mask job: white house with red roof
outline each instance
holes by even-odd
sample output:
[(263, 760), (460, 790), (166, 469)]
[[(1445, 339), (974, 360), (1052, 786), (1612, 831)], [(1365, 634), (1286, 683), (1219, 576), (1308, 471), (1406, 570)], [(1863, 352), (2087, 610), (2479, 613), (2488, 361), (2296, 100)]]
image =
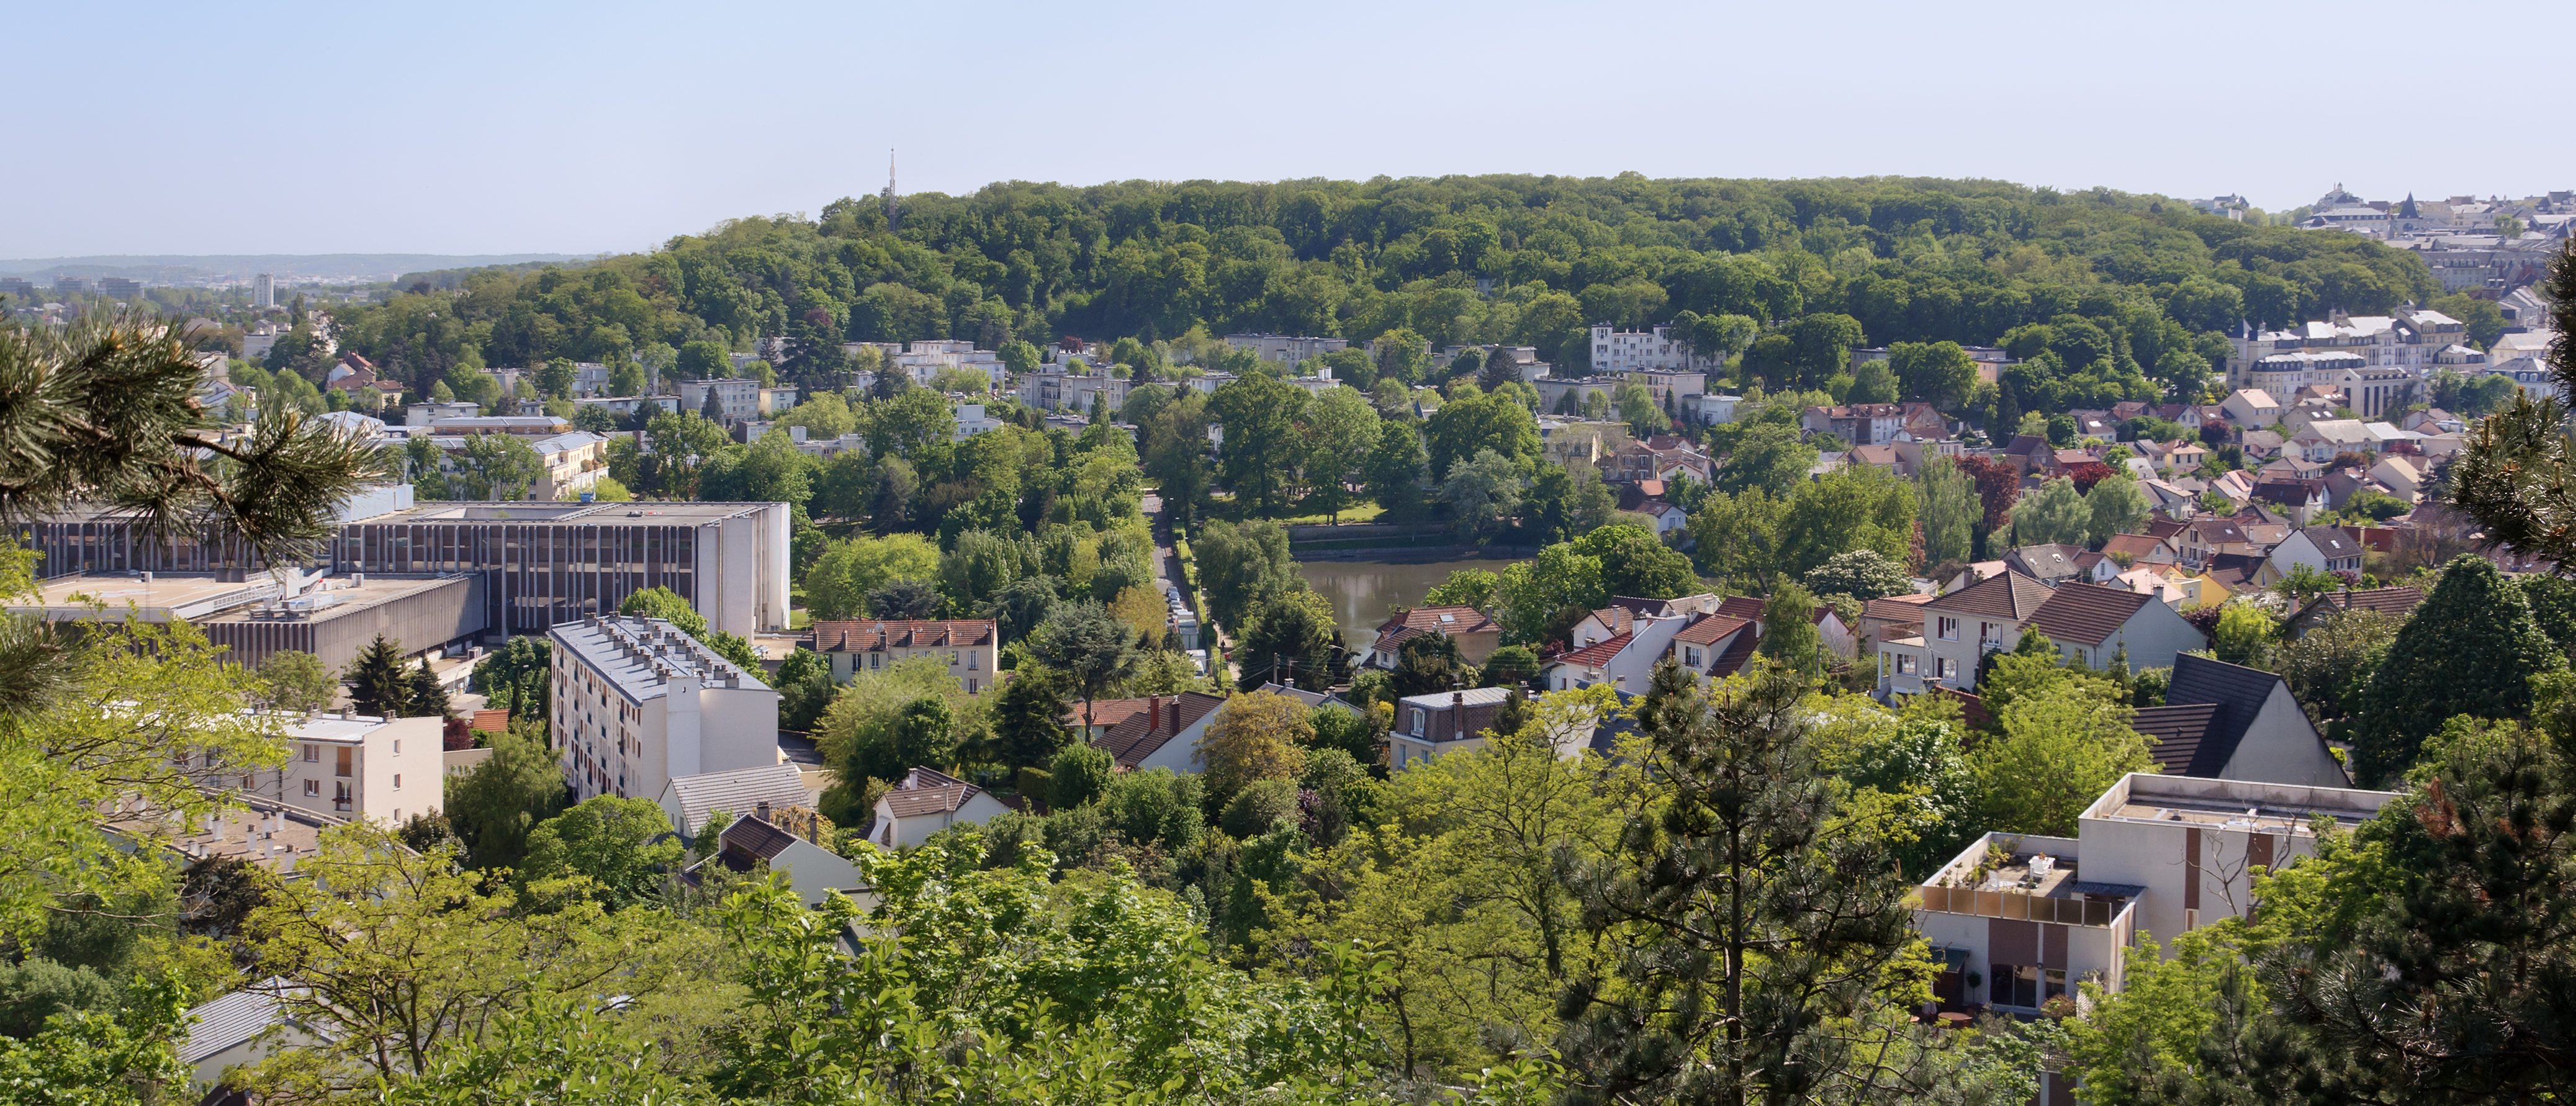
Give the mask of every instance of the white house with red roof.
[(980, 824), (1010, 809), (980, 787), (927, 768), (916, 768), (878, 800), (874, 810), (876, 821), (869, 839), (887, 848), (917, 846), (933, 834), (956, 824)]
[(1379, 624), (1376, 638), (1351, 661), (1354, 668), (1394, 669), (1402, 644), (1414, 637), (1432, 633), (1445, 634), (1457, 643), (1462, 661), (1481, 667), (1500, 645), (1500, 627), (1491, 617), (1471, 606), (1426, 606), (1409, 609)]

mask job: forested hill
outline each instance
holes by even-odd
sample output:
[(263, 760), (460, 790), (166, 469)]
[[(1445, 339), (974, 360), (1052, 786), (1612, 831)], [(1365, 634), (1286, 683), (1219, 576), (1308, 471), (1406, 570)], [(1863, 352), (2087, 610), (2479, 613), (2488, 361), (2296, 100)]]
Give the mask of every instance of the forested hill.
[(1435, 343), (1503, 341), (1540, 347), (1541, 356), (1579, 368), (1585, 346), (1564, 341), (1590, 320), (1639, 325), (1693, 313), (1742, 315), (1775, 327), (1815, 314), (1856, 318), (1868, 344), (1936, 340), (1995, 345), (2017, 327), (2083, 318), (2093, 325), (2061, 357), (2074, 372), (2096, 355), (2133, 382), (2168, 350), (2201, 347), (2242, 320), (2273, 325), (2341, 308), (2360, 314), (2431, 298), (2436, 288), (2419, 258), (2351, 235), (2251, 226), (2196, 214), (2180, 202), (2103, 190), (2068, 194), (1998, 182), (1884, 178), (1799, 181), (1651, 180), (1629, 173), (1610, 179), (1510, 176), (1247, 183), (996, 184), (967, 196), (904, 196), (894, 234), (877, 198), (836, 200), (815, 220), (752, 217), (670, 240), (663, 250), (558, 271), (481, 274), (342, 317), (348, 344), (417, 384), (459, 362), (518, 366), (557, 356), (604, 361), (648, 346), (711, 339), (739, 348), (755, 336), (887, 340), (961, 336), (995, 348), (1007, 339), (1175, 337), (1194, 327), (1335, 335), (1360, 340), (1407, 328)]

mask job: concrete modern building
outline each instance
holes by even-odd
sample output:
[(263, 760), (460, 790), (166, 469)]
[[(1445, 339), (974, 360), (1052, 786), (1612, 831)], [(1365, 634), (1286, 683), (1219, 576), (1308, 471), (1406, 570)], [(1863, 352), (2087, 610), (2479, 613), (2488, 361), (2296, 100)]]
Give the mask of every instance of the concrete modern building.
[(660, 797), (674, 778), (779, 764), (776, 730), (778, 695), (756, 676), (738, 668), (664, 620), (595, 616), (552, 629), (552, 733), (564, 775), (579, 801), (607, 793), (623, 797)]
[[(789, 610), (788, 507), (781, 503), (484, 503), (436, 501), (346, 520), (322, 556), (318, 570), (336, 578), (470, 576), (481, 581), (473, 600), (482, 613), (466, 628), (435, 639), (404, 635), (405, 644), (416, 647), (466, 634), (530, 634), (615, 608), (636, 591), (665, 586), (689, 600), (714, 628), (747, 636), (786, 628)], [(42, 567), (49, 577), (194, 574), (245, 585), (267, 570), (231, 540), (175, 535), (164, 543), (136, 530), (130, 513), (84, 509), (33, 523), (24, 532), (25, 543), (44, 555)]]
[(138, 617), (155, 623), (184, 619), (196, 625), (212, 642), (230, 648), (229, 659), (253, 667), (281, 650), (312, 653), (335, 672), (353, 659), (379, 634), (402, 643), (406, 653), (418, 654), (477, 637), (485, 627), (484, 578), (474, 574), (352, 574), (315, 576), (296, 571), (283, 581), (265, 574), (228, 582), (221, 574), (128, 572), (109, 575), (70, 574), (42, 581), (34, 601), (9, 608), (17, 613), (40, 613), (53, 620)]
[(1226, 334), (1223, 339), (1233, 348), (1250, 350), (1264, 361), (1292, 364), (1350, 347), (1348, 340), (1340, 338), (1291, 336), (1263, 333)]
[(344, 714), (315, 717), (286, 730), (290, 758), (282, 768), (258, 774), (264, 778), (241, 790), (288, 805), (348, 821), (370, 819), (396, 826), (410, 817), (439, 813), (443, 808), (443, 719), (432, 716), (391, 719)]
[[(2126, 960), (2142, 931), (2164, 941), (2225, 917), (2251, 914), (2254, 868), (2278, 869), (2315, 853), (2314, 819), (2326, 818), (2348, 830), (2375, 816), (2393, 793), (2133, 773), (2112, 786), (2079, 817), (2076, 839), (1995, 833), (1979, 838), (1916, 889), (1914, 923), (1930, 946), (1935, 997), (1944, 1006), (2029, 1016), (2088, 981), (2115, 993), (2124, 988)], [(2053, 1106), (2072, 1102), (2072, 1085), (2051, 1072), (2037, 1101)]]
[(1591, 326), (1591, 368), (1594, 373), (1623, 373), (1633, 370), (1658, 370), (1705, 373), (1719, 367), (1711, 358), (1694, 355), (1686, 343), (1676, 340), (1669, 325), (1656, 325), (1646, 332), (1618, 331), (1606, 323)]

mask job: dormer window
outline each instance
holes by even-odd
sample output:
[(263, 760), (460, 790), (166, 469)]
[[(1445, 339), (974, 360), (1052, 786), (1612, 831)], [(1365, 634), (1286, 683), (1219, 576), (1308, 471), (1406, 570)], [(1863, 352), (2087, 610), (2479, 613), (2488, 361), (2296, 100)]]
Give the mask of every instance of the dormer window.
[(1421, 708), (1412, 708), (1411, 713), (1411, 731), (1414, 736), (1422, 736), (1425, 732), (1427, 717), (1426, 711)]

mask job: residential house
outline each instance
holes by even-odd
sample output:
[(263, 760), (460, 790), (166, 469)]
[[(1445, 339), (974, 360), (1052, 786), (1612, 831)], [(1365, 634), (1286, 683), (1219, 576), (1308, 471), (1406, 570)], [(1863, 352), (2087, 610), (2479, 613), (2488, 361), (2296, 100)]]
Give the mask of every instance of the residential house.
[(1706, 393), (1706, 374), (1698, 369), (1659, 369), (1635, 368), (1621, 371), (1621, 375), (1626, 381), (1646, 387), (1655, 403), (1670, 414), (1677, 415), (1696, 404), (1697, 397)]
[(2299, 565), (2321, 572), (2349, 573), (2356, 577), (2362, 572), (2363, 549), (2359, 541), (2340, 528), (2329, 526), (2310, 526), (2292, 532), (2270, 550), (2269, 557), (2273, 573), (2286, 580)]
[(2219, 406), (2229, 424), (2241, 430), (2253, 430), (2267, 428), (2278, 423), (2284, 411), (2283, 404), (2261, 389), (2239, 389), (2231, 393)]
[(1183, 774), (1204, 773), (1206, 765), (1199, 749), (1207, 727), (1228, 701), (1227, 697), (1198, 691), (1187, 691), (1175, 696), (1148, 696), (1147, 709), (1112, 726), (1097, 743), (1110, 752), (1121, 770), (1138, 771), (1164, 767)]
[(2395, 496), (2412, 502), (2420, 499), (2427, 490), (2432, 478), (2433, 467), (2424, 457), (2391, 454), (2382, 457), (2368, 472), (2368, 476)]
[(1096, 743), (1103, 739), (1109, 730), (1133, 716), (1145, 713), (1155, 701), (1147, 698), (1098, 699), (1088, 704), (1076, 701), (1059, 721), (1081, 741)]
[(1669, 435), (1656, 435), (1643, 441), (1630, 441), (1613, 454), (1603, 476), (1610, 481), (1632, 483), (1650, 479), (1669, 481), (1680, 475), (1686, 475), (1704, 484), (1710, 482), (1713, 469), (1709, 458), (1686, 440)]
[(568, 500), (593, 488), (606, 473), (608, 439), (596, 433), (575, 430), (568, 433), (535, 439), (529, 445), (538, 454), (544, 475), (532, 489), (532, 498), (547, 500)]
[(1738, 673), (1754, 654), (1761, 631), (1759, 621), (1715, 612), (1695, 616), (1672, 637), (1666, 648), (1665, 656), (1703, 681), (1727, 678)]
[(1644, 332), (1615, 330), (1610, 324), (1595, 324), (1590, 328), (1593, 347), (1590, 363), (1595, 372), (1620, 373), (1638, 370), (1659, 370), (1677, 373), (1707, 373), (1721, 368), (1716, 359), (1695, 353), (1685, 340), (1676, 339), (1669, 324), (1657, 325)]
[(1925, 605), (1935, 597), (1929, 594), (1914, 593), (1873, 599), (1865, 602), (1859, 629), (1862, 640), (1872, 643), (1881, 642), (1897, 637), (1916, 636), (1922, 632)]
[(1541, 688), (1558, 690), (1604, 683), (1636, 694), (1645, 691), (1654, 664), (1666, 655), (1670, 641), (1698, 615), (1714, 609), (1713, 596), (1694, 596), (1679, 600), (1654, 600), (1614, 597), (1610, 606), (1589, 613), (1569, 630), (1569, 650), (1544, 660), (1541, 670)]
[(791, 888), (808, 906), (821, 903), (828, 892), (863, 893), (868, 890), (856, 866), (847, 859), (769, 820), (778, 812), (760, 805), (747, 815), (737, 816), (720, 832), (718, 852), (683, 871), (682, 882), (698, 886), (714, 864), (736, 874), (749, 874), (765, 863), (771, 872), (784, 875)]
[[(1820, 603), (1811, 613), (1811, 620), (1816, 626), (1826, 649), (1833, 654), (1847, 658), (1856, 656), (1858, 646), (1857, 627), (1846, 625), (1832, 607)], [(1716, 598), (1715, 612), (1746, 619), (1757, 624), (1762, 622), (1765, 600), (1759, 597), (1741, 596), (1713, 597), (1694, 597), (1694, 599)]]
[(2054, 585), (2065, 580), (2086, 578), (2087, 574), (2078, 565), (2077, 558), (2087, 551), (2080, 545), (2031, 545), (2008, 549), (2003, 558), (2008, 569), (2028, 575), (2044, 583)]
[(2131, 670), (2168, 666), (2181, 652), (2206, 648), (2208, 639), (2157, 594), (2082, 582), (2070, 582), (2057, 587), (2016, 633), (2011, 634), (2007, 649), (2018, 645), (2021, 634), (2034, 630), (2046, 635), (2061, 653), (2091, 668), (2104, 669), (2125, 655)]
[[(2074, 998), (2081, 983), (2115, 994), (2125, 987), (2125, 965), (2139, 934), (2174, 935), (2252, 912), (2255, 869), (2279, 870), (2315, 853), (2318, 818), (2349, 832), (2375, 817), (2396, 794), (2304, 785), (2140, 773), (2124, 777), (2080, 814), (2076, 839), (1995, 833), (1977, 839), (1916, 889), (1914, 925), (1929, 945), (1933, 994), (1943, 1005), (2035, 1016), (2052, 998)], [(2046, 1106), (2072, 1102), (2070, 1081), (2049, 1072), (2036, 1099)]]
[(2385, 587), (2373, 589), (2356, 589), (2328, 593), (2313, 600), (2286, 621), (2283, 632), (2292, 639), (2301, 636), (2328, 615), (2347, 610), (2370, 610), (2394, 620), (2403, 621), (2424, 599), (2423, 591), (2414, 587)]
[(876, 671), (906, 660), (929, 658), (942, 662), (969, 694), (979, 694), (997, 681), (997, 624), (992, 620), (843, 620), (815, 622), (810, 626), (815, 650), (829, 661), (834, 682), (847, 683), (861, 671)]
[(1801, 428), (1811, 434), (1828, 434), (1853, 446), (1884, 445), (1905, 429), (1909, 421), (1904, 405), (1885, 403), (1827, 407), (1808, 407), (1802, 413)]
[(1417, 636), (1434, 633), (1446, 634), (1456, 643), (1462, 660), (1471, 665), (1483, 666), (1499, 646), (1500, 629), (1490, 616), (1470, 606), (1428, 606), (1412, 608), (1379, 624), (1376, 638), (1351, 661), (1354, 668), (1394, 669), (1403, 642)]
[(2308, 422), (2304, 428), (2296, 430), (2289, 442), (2290, 449), (2300, 457), (2314, 464), (2323, 465), (2332, 462), (2338, 454), (2376, 452), (2381, 444), (2360, 420), (2349, 419), (2321, 419)]
[(2184, 653), (2176, 657), (2164, 706), (2138, 709), (2131, 727), (2158, 740), (2151, 753), (2166, 775), (2333, 787), (2349, 785), (2347, 774), (2281, 677), (2274, 673)]
[(2250, 429), (2242, 432), (2239, 438), (2239, 445), (2244, 455), (2249, 459), (2262, 460), (2280, 456), (2286, 447), (2286, 442), (2281, 434), (2270, 430)]
[(2053, 588), (2022, 572), (2005, 571), (1936, 597), (1923, 605), (1924, 633), (1921, 637), (1893, 639), (1879, 643), (1881, 689), (1914, 693), (1933, 683), (1960, 691), (1974, 688), (1978, 665), (1986, 652), (2010, 648), (2018, 639), (2018, 630), (2053, 593)]
[(2252, 503), (2275, 505), (2297, 525), (2305, 525), (2327, 509), (2325, 482), (2320, 478), (2296, 479), (2268, 478), (2254, 483), (2251, 497)]
[(240, 777), (240, 792), (347, 821), (370, 819), (396, 826), (413, 816), (438, 814), (443, 808), (443, 749), (441, 720), (435, 717), (377, 718), (345, 713), (307, 718), (286, 728), (289, 756), (284, 766)]
[(1919, 440), (1943, 439), (1950, 436), (1949, 421), (1933, 404), (1921, 401), (1910, 401), (1900, 404), (1902, 411), (1899, 430), (1906, 435)]
[(2101, 551), (2124, 569), (2138, 565), (2172, 565), (2178, 563), (2180, 558), (2172, 542), (2168, 539), (2149, 534), (2116, 534), (2107, 539)]
[(1652, 520), (1654, 531), (1659, 537), (1686, 529), (1689, 515), (1679, 506), (1659, 498), (1650, 498), (1642, 501), (1633, 508), (1623, 508)]
[(1010, 809), (981, 787), (927, 768), (915, 768), (899, 783), (882, 795), (874, 808), (875, 823), (869, 838), (883, 847), (909, 847), (918, 845), (935, 833), (957, 824), (981, 824)]
[(663, 788), (658, 801), (671, 820), (674, 832), (693, 839), (712, 813), (747, 814), (764, 807), (776, 810), (815, 806), (816, 799), (797, 764), (781, 763), (671, 778)]
[(176, 1049), (179, 1062), (190, 1069), (189, 1100), (209, 1106), (225, 1106), (244, 1099), (230, 1099), (218, 1085), (230, 1070), (254, 1066), (279, 1051), (305, 1048), (321, 1043), (321, 1038), (289, 1015), (281, 997), (298, 991), (286, 978), (272, 976), (248, 987), (233, 991), (187, 1011), (185, 1036)]
[(2003, 459), (2013, 464), (2022, 476), (2047, 470), (2053, 462), (2054, 451), (2045, 438), (2037, 435), (2018, 435), (2004, 447)]
[(2106, 441), (2114, 439), (2117, 435), (2119, 421), (2110, 411), (2097, 409), (2077, 409), (2066, 412), (2075, 424), (2075, 433), (2078, 438), (2098, 438)]
[(1481, 688), (1410, 696), (1399, 700), (1388, 753), (1392, 767), (1401, 769), (1443, 753), (1482, 747), (1489, 728), (1512, 691), (1502, 688)]
[(2442, 433), (2464, 433), (2466, 424), (2462, 420), (2439, 408), (2427, 408), (2423, 410), (2406, 413), (2398, 424), (2401, 428), (2427, 435)]

